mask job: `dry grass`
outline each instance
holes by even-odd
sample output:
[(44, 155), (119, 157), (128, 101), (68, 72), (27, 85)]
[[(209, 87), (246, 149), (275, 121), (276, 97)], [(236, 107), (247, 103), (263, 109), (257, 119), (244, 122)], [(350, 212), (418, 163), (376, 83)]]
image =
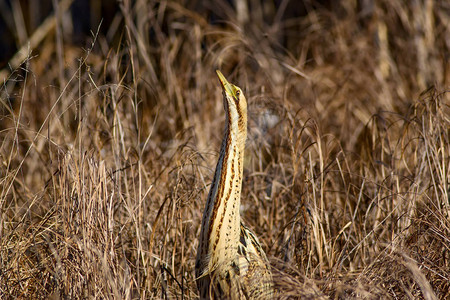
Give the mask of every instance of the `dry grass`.
[(0, 298), (90, 298), (195, 299), (197, 295), (194, 279), (194, 264), (203, 207), (212, 177), (223, 128), (221, 92), (214, 70), (219, 67), (230, 80), (243, 88), (249, 101), (249, 124), (242, 206), (243, 219), (260, 238), (273, 265), (279, 298), (446, 299), (450, 294), (450, 123), (449, 4), (445, 1), (413, 1), (409, 7), (398, 1), (332, 1), (329, 6), (307, 1), (301, 6), (292, 1), (266, 2), (239, 0), (239, 10), (220, 0), (204, 6), (198, 1), (133, 1), (123, 1), (115, 17), (116, 25), (86, 38), (88, 47), (69, 44), (70, 33), (59, 20), (21, 65), (1, 71), (7, 75), (1, 87), (0, 152)]

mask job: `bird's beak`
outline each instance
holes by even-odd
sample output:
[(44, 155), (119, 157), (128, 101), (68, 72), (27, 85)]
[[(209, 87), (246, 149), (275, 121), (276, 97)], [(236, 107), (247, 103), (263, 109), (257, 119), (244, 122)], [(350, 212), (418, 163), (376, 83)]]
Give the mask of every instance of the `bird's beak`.
[(232, 97), (234, 93), (233, 92), (232, 86), (226, 79), (222, 73), (218, 70), (216, 70), (216, 72), (218, 76), (224, 91), (225, 91), (228, 96)]

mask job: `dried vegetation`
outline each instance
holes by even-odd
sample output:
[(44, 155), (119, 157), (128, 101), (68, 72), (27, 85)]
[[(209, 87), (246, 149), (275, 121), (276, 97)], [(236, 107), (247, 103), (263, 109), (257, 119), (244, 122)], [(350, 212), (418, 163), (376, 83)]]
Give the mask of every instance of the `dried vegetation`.
[[(225, 1), (123, 1), (113, 6), (103, 24), (75, 44), (70, 38), (76, 21), (66, 10), (71, 1), (53, 1), (58, 13), (44, 21), (20, 29), (23, 1), (12, 1), (9, 21), (18, 46), (26, 45), (1, 72), (0, 149), (0, 298), (196, 299), (194, 264), (202, 213), (218, 153), (224, 119), (220, 89), (214, 70), (218, 67), (230, 80), (243, 88), (249, 101), (249, 124), (242, 206), (243, 219), (259, 237), (273, 265), (279, 298), (384, 299), (444, 299), (450, 296), (450, 79), (450, 7), (447, 1), (358, 1), (279, 1), (236, 0), (236, 7)], [(98, 9), (90, 11), (92, 21), (104, 17)], [(32, 38), (28, 48), (26, 30)]]

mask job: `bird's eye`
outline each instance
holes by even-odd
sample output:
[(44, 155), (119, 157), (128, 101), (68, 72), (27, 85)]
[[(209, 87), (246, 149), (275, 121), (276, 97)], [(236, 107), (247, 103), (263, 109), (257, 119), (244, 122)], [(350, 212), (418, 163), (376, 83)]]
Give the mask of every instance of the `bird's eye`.
[(240, 90), (237, 90), (236, 92), (236, 96), (239, 96), (240, 94)]

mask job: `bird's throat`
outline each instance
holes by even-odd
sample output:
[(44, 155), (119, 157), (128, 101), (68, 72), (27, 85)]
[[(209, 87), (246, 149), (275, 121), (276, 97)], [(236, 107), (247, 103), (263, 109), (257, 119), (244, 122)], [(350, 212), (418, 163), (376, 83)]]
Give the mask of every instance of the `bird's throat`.
[(242, 183), (244, 154), (246, 134), (246, 123), (243, 131), (237, 120), (231, 120), (227, 117), (225, 131), (212, 185), (208, 197), (204, 213), (201, 238), (200, 242), (203, 246), (201, 250), (202, 254), (210, 258), (207, 268), (211, 271), (216, 266), (236, 256), (240, 233), (240, 199)]

